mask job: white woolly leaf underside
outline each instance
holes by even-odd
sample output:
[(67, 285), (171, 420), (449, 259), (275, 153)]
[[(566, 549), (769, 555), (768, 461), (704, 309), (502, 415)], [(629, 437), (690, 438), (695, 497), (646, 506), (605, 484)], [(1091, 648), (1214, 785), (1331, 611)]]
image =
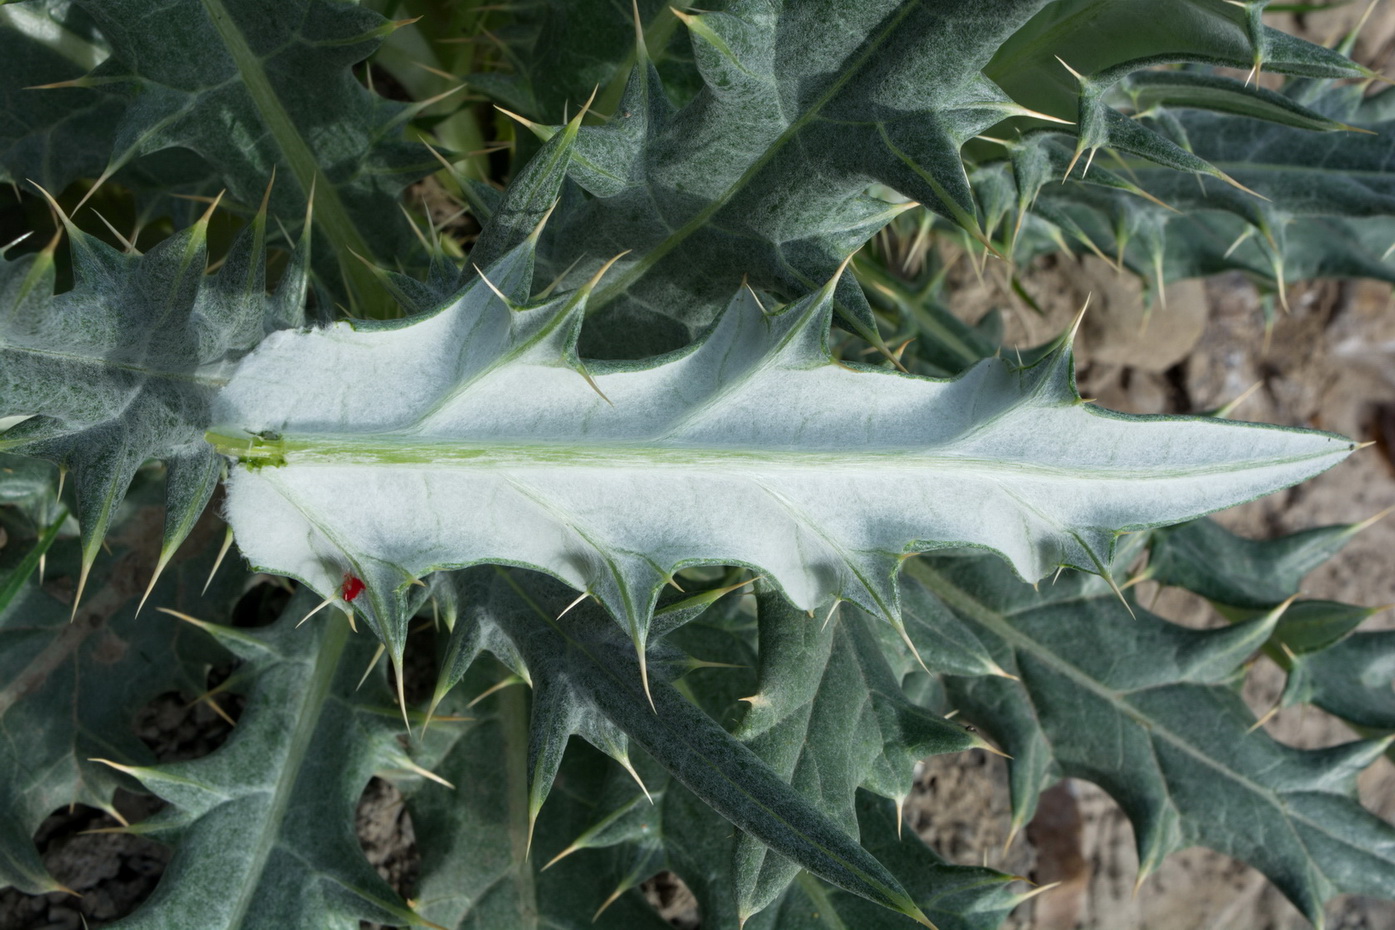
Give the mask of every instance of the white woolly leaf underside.
[[(842, 366), (826, 350), (831, 287), (771, 315), (749, 291), (738, 295), (707, 337), (685, 352), (647, 362), (593, 368), (590, 384), (573, 352), (583, 301), (557, 301), (527, 310), (513, 309), (479, 279), (436, 314), (371, 329), (341, 322), (320, 330), (273, 333), (240, 367), (217, 401), (215, 441), (238, 458), (233, 437), (271, 430), (258, 449), (275, 454), (233, 467), (225, 510), (244, 554), (257, 568), (300, 578), (328, 596), (338, 593), (345, 571), (364, 579), (369, 597), (354, 604), (390, 627), (412, 580), (434, 570), (485, 562), (534, 566), (601, 600), (642, 644), (656, 591), (676, 569), (691, 564), (745, 564), (768, 576), (802, 609), (847, 599), (899, 624), (894, 576), (904, 554), (948, 544), (996, 549), (1028, 580), (1062, 565), (1101, 566), (1119, 529), (1181, 521), (1294, 484), (1339, 462), (1353, 445), (1331, 434), (1203, 419), (1125, 417), (1080, 402), (1066, 346), (1029, 368), (990, 358), (951, 382)], [(526, 294), (528, 257), (519, 250), (489, 272)]]

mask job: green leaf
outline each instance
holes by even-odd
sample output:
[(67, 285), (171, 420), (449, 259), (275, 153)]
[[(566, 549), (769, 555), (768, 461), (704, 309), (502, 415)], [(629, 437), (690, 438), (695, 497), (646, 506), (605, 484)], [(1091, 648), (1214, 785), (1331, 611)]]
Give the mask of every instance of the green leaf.
[[(1268, 72), (1322, 78), (1369, 78), (1370, 72), (1338, 52), (1262, 25), (1253, 11), (1241, 5), (1202, 0), (1056, 0), (1003, 43), (984, 72), (1023, 105), (1066, 119), (1076, 120), (1080, 109), (1119, 79), (1157, 64), (1195, 62), (1246, 69), (1257, 66)], [(1087, 145), (1110, 144), (1113, 140), (1089, 138), (1095, 127), (1082, 123), (1081, 136)], [(1105, 107), (1088, 114), (1095, 119), (1103, 117)]]
[[(5, 523), (11, 539), (0, 553), (0, 823), (0, 886), (13, 885), (34, 895), (62, 888), (45, 870), (29, 838), (47, 815), (69, 804), (84, 804), (111, 812), (114, 789), (128, 783), (114, 771), (91, 761), (96, 756), (145, 763), (153, 758), (135, 734), (132, 721), (140, 707), (161, 693), (177, 689), (196, 696), (206, 691), (206, 669), (223, 655), (199, 634), (162, 615), (136, 617), (140, 580), (152, 570), (154, 558), (143, 532), (159, 522), (159, 510), (154, 488), (145, 487), (127, 502), (128, 516), (111, 536), (112, 558), (100, 560), (90, 578), (98, 591), (74, 616), (70, 603), (53, 593), (75, 584), (81, 565), (79, 549), (71, 540), (55, 540), (62, 518), (37, 539), (19, 536), (19, 523)], [(205, 526), (159, 581), (152, 593), (154, 603), (185, 611), (229, 609), (241, 590), (243, 575), (225, 567), (206, 599), (199, 598), (222, 536)], [(41, 585), (34, 569), (47, 551), (47, 585)]]
[(1162, 584), (1182, 587), (1218, 603), (1233, 607), (1267, 610), (1298, 594), (1304, 577), (1343, 548), (1360, 529), (1362, 525), (1338, 525), (1307, 530), (1270, 540), (1250, 540), (1231, 533), (1213, 521), (1201, 520), (1155, 532), (1146, 576)]
[(882, 905), (922, 920), (918, 909), (891, 875), (840, 827), (782, 779), (778, 773), (679, 693), (669, 682), (689, 665), (683, 657), (656, 644), (648, 692), (642, 684), (640, 666), (626, 638), (594, 604), (579, 603), (559, 619), (571, 598), (565, 587), (548, 579), (521, 576), (501, 569), (479, 568), (463, 573), (474, 622), (496, 625), (508, 635), (520, 653), (535, 688), (529, 742), (530, 818), (540, 803), (536, 782), (541, 777), (550, 788), (568, 735), (577, 731), (614, 757), (616, 753), (594, 721), (602, 720), (628, 737), (704, 803), (734, 825), (829, 882)]
[(0, 453), (0, 505), (12, 507), (28, 519), (32, 528), (47, 527), (66, 512), (58, 498), (58, 471), (52, 464), (23, 456)]
[(1346, 124), (1323, 115), (1276, 91), (1213, 74), (1179, 71), (1146, 71), (1131, 75), (1124, 88), (1135, 112), (1145, 113), (1157, 107), (1176, 107), (1200, 109), (1231, 114), (1303, 130), (1328, 132), (1351, 129)]
[(95, 177), (103, 172), (127, 103), (117, 88), (106, 85), (43, 87), (79, 79), (107, 59), (111, 50), (84, 11), (67, 0), (31, 0), (0, 6), (0, 60), (7, 62), (0, 74), (0, 180), (17, 184), (30, 178), (56, 194), (78, 177)]
[[(983, 741), (962, 728), (915, 706), (906, 699), (868, 626), (875, 619), (851, 610), (835, 621), (809, 617), (791, 607), (779, 594), (766, 589), (758, 597), (760, 667), (757, 692), (744, 699), (750, 708), (734, 734), (815, 805), (852, 835), (857, 823), (853, 801), (860, 785), (899, 804), (909, 795), (914, 764), (927, 755), (983, 748)], [(785, 890), (801, 869), (745, 834), (737, 839), (734, 868), (740, 916), (744, 919), (766, 907)]]
[(1098, 579), (1073, 578), (1060, 581), (1077, 597), (1037, 607), (1031, 587), (1011, 582), (1000, 565), (980, 558), (914, 563), (909, 572), (993, 644), (1000, 664), (1020, 678), (948, 679), (951, 700), (999, 740), (1013, 757), (1014, 824), (1027, 822), (1040, 790), (1060, 775), (1089, 779), (1109, 792), (1133, 822), (1142, 874), (1147, 876), (1169, 852), (1200, 843), (1241, 859), (1263, 872), (1313, 923), (1321, 925), (1323, 904), (1338, 892), (1395, 895), (1395, 829), (1361, 807), (1355, 795), (1355, 776), (1384, 752), (1385, 743), (1360, 742), (1314, 751), (1292, 749), (1253, 727), (1254, 717), (1226, 683), (1272, 632), (1275, 614), (1220, 630), (1197, 631), (1168, 623), (1133, 604), (1134, 617)]
[[(642, 850), (655, 848), (661, 832), (659, 811), (629, 776), (599, 756), (573, 751), (562, 764), (557, 789), (539, 820), (529, 856), (530, 819), (528, 790), (529, 716), (525, 690), (510, 686), (468, 709), (457, 691), (443, 707), (443, 713), (461, 715), (465, 720), (433, 722), (418, 759), (452, 784), (449, 788), (423, 780), (405, 788), (423, 868), (416, 895), (422, 917), (455, 930), (501, 930), (540, 925), (559, 928), (660, 930), (666, 925), (638, 894), (624, 894), (592, 919), (633, 863), (653, 862)], [(485, 690), (491, 682), (480, 666), (466, 680), (466, 693)], [(578, 849), (606, 850), (554, 859), (575, 842)]]
[[(904, 207), (866, 195), (870, 183), (881, 183), (975, 230), (974, 206), (958, 153), (965, 141), (1021, 109), (979, 72), (1000, 43), (1041, 6), (1045, 0), (1006, 0), (989, 7), (943, 0), (915, 3), (880, 0), (853, 5), (791, 4), (779, 9), (746, 0), (721, 11), (683, 16), (705, 86), (685, 107), (675, 110), (647, 59), (641, 57), (617, 111), (605, 126), (583, 128), (570, 175), (586, 196), (563, 214), (544, 240), (543, 257), (557, 274), (579, 260), (573, 278), (582, 282), (606, 259), (628, 250), (594, 302), (584, 350), (597, 357), (645, 354), (682, 346), (710, 322), (745, 277), (754, 287), (789, 296), (805, 293), (831, 277), (841, 261)], [(848, 281), (838, 292), (844, 320), (873, 343), (879, 341), (864, 296)], [(649, 339), (638, 346), (629, 335), (642, 326)]]
[(1388, 733), (1395, 730), (1395, 631), (1358, 632), (1324, 650), (1298, 655), (1292, 661), (1283, 700), (1285, 706), (1300, 702), (1311, 703), (1367, 732)]
[(135, 914), (111, 926), (129, 930), (181, 930), (193, 926), (218, 930), (262, 926), (357, 928), (361, 919), (397, 926), (423, 924), (364, 859), (353, 831), (353, 811), (365, 784), (378, 769), (399, 764), (404, 758), (396, 739), (396, 717), (381, 674), (364, 690), (356, 689), (373, 652), (365, 638), (352, 639), (342, 614), (305, 628), (296, 623), (315, 603), (307, 592), (292, 599), (278, 624), (253, 631), (202, 623), (218, 642), (244, 661), (241, 673), (249, 683), (247, 705), (228, 743), (201, 759), (157, 765), (116, 765), (172, 806), (131, 828), (135, 832), (174, 843), (174, 855), (154, 892)]
[(542, 122), (565, 122), (598, 89), (599, 112), (611, 113), (624, 85), (624, 78), (635, 63), (635, 10), (653, 60), (669, 90), (696, 83), (690, 47), (673, 10), (663, 0), (641, 0), (634, 5), (618, 0), (547, 0), (510, 8), (512, 22), (498, 30), (510, 71), (486, 71), (470, 76), (471, 88), (489, 95), (518, 114)]
[[(413, 110), (370, 93), (348, 69), (371, 53), (393, 25), (360, 4), (321, 0), (227, 0), (157, 5), (140, 0), (74, 0), (78, 12), (60, 17), (58, 30), (83, 30), (56, 40), (48, 22), (65, 10), (20, 4), (0, 25), (20, 32), (3, 40), (25, 51), (18, 63), (37, 70), (17, 76), (23, 87), (43, 83), (67, 66), (78, 87), (47, 91), (12, 90), (17, 127), (0, 138), (31, 131), (9, 146), (0, 177), (42, 177), (54, 193), (92, 170), (94, 153), (103, 178), (127, 165), (153, 159), (163, 170), (154, 182), (163, 188), (173, 175), (189, 191), (211, 196), (225, 189), (244, 208), (257, 204), (274, 173), (282, 179), (271, 194), (273, 213), (288, 218), (306, 214), (309, 192), (314, 189), (317, 230), (329, 241), (327, 278), (337, 290), (341, 276), (356, 299), (373, 304), (380, 299), (372, 275), (352, 253), (371, 258), (408, 252), (411, 238), (395, 204), (404, 186), (436, 167), (428, 152), (401, 139), (401, 130)], [(111, 50), (109, 56), (75, 46), (95, 30), (93, 49)], [(98, 56), (104, 60), (85, 75), (80, 68)], [(69, 64), (51, 64), (56, 47)], [(42, 96), (62, 93), (62, 105)]]
[(1363, 622), (1384, 609), (1363, 607), (1325, 600), (1302, 600), (1294, 603), (1285, 610), (1274, 630), (1273, 643), (1294, 654), (1320, 651), (1347, 637)]
[[(858, 821), (865, 845), (896, 873), (905, 876), (908, 890), (940, 930), (996, 930), (1027, 894), (1014, 893), (1008, 886), (1017, 879), (986, 868), (951, 865), (945, 862), (910, 831), (902, 836), (896, 825), (896, 811), (892, 804), (860, 791), (857, 800)], [(806, 874), (801, 876), (778, 906), (777, 918), (766, 925), (748, 924), (751, 930), (823, 930), (835, 919), (844, 927), (862, 930), (909, 930), (914, 924), (900, 916), (868, 906), (866, 902), (835, 889), (828, 889)]]
[[(679, 569), (696, 563), (758, 566), (803, 610), (845, 599), (899, 626), (894, 573), (907, 552), (960, 543), (996, 549), (1025, 577), (1039, 578), (1058, 565), (1104, 566), (1118, 529), (1177, 521), (1286, 486), (1342, 460), (1353, 445), (1333, 435), (1212, 421), (1113, 415), (1082, 403), (1073, 387), (1071, 354), (1064, 344), (1031, 366), (988, 359), (954, 381), (940, 382), (838, 364), (825, 347), (835, 286), (771, 314), (744, 290), (703, 343), (673, 357), (585, 368), (574, 352), (585, 292), (516, 310), (478, 279), (445, 308), (411, 321), (271, 335), (219, 395), (211, 441), (236, 461), (226, 511), (244, 553), (258, 568), (300, 578), (326, 596), (337, 596), (347, 572), (367, 585), (359, 607), (395, 656), (400, 657), (412, 580), (438, 569), (488, 562), (534, 566), (601, 600), (642, 650), (657, 590)], [(527, 293), (528, 245), (489, 272), (501, 294)], [(362, 390), (392, 380), (391, 392)]]
[[(1064, 171), (1027, 173), (1019, 167), (1025, 155), (1014, 154), (1022, 206), (1040, 193), (1034, 212), (1077, 243), (1116, 257), (1133, 270), (1163, 282), (1237, 269), (1278, 285), (1281, 295), (1285, 282), (1320, 276), (1363, 276), (1395, 281), (1395, 267), (1386, 262), (1395, 234), (1395, 172), (1392, 168), (1390, 139), (1395, 123), (1385, 111), (1395, 95), (1384, 91), (1366, 102), (1348, 86), (1293, 81), (1281, 98), (1317, 118), (1358, 127), (1354, 132), (1313, 132), (1276, 116), (1267, 120), (1154, 106), (1149, 122), (1178, 144), (1211, 163), (1264, 199), (1211, 178), (1192, 179), (1133, 158), (1123, 163), (1132, 182), (1121, 187), (1097, 166), (1085, 176), (1078, 165), (1067, 184), (1045, 183)], [(1064, 147), (1039, 134), (1021, 148), (1049, 152), (1030, 156), (1060, 165)], [(1059, 247), (1050, 237), (1023, 235), (1017, 254), (1020, 261), (1034, 252)], [(1135, 185), (1162, 203), (1143, 200), (1128, 190)]]
[(306, 287), (303, 250), (286, 272), (274, 296), (265, 290), (264, 214), (259, 214), (236, 242), (217, 274), (205, 276), (207, 219), (166, 240), (146, 255), (121, 253), (68, 224), (75, 281), (74, 289), (54, 297), (54, 243), (42, 252), (0, 264), (0, 416), (28, 417), (0, 436), (0, 448), (52, 461), (70, 475), (81, 524), (85, 578), (135, 471), (150, 458), (167, 463), (167, 516), (159, 570), (168, 562), (211, 496), (224, 466), (203, 440), (214, 395), (226, 382), (236, 362), (272, 329), (301, 324)]
[[(664, 837), (670, 865), (697, 896), (703, 926), (757, 930), (818, 930), (832, 926), (872, 930), (912, 930), (918, 922), (827, 884), (804, 871), (775, 903), (741, 923), (734, 902), (732, 870), (721, 865), (730, 859), (739, 837), (689, 792), (672, 785), (663, 797)], [(856, 803), (857, 823), (864, 845), (896, 870), (912, 897), (938, 930), (996, 930), (1014, 907), (1031, 894), (1016, 893), (1010, 886), (1019, 879), (985, 868), (947, 864), (911, 832), (898, 833), (894, 804), (860, 791)]]

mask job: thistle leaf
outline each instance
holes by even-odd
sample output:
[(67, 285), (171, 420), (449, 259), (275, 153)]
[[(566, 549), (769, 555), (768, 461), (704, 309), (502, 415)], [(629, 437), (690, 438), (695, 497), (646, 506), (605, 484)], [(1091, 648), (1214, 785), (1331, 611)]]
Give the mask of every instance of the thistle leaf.
[(1013, 583), (999, 564), (983, 558), (914, 563), (909, 573), (992, 644), (999, 663), (1018, 678), (946, 679), (950, 699), (1011, 753), (1014, 824), (1029, 820), (1039, 792), (1061, 775), (1092, 780), (1112, 795), (1133, 823), (1144, 877), (1169, 853), (1198, 843), (1242, 859), (1266, 874), (1308, 919), (1321, 926), (1323, 903), (1342, 892), (1389, 896), (1395, 892), (1395, 829), (1360, 806), (1355, 793), (1355, 776), (1384, 752), (1384, 742), (1362, 742), (1313, 751), (1291, 749), (1253, 727), (1254, 717), (1227, 682), (1272, 633), (1276, 614), (1217, 630), (1197, 631), (1170, 624), (1134, 604), (1127, 610), (1102, 580), (1078, 576), (1061, 580), (1054, 601), (1039, 607), (1031, 587)]
[[(531, 258), (527, 243), (440, 311), (408, 321), (269, 336), (219, 396), (211, 442), (235, 460), (226, 510), (244, 553), (259, 568), (301, 578), (326, 597), (337, 596), (347, 574), (367, 585), (355, 602), (395, 656), (402, 652), (405, 597), (414, 579), (439, 569), (489, 562), (535, 566), (603, 602), (642, 651), (657, 590), (682, 566), (743, 563), (766, 573), (801, 610), (844, 599), (900, 626), (894, 575), (906, 553), (944, 545), (979, 545), (1000, 551), (1023, 577), (1036, 579), (1062, 564), (1102, 568), (1119, 529), (1180, 521), (1293, 483), (1341, 461), (1353, 445), (1337, 436), (1216, 421), (1125, 417), (1083, 405), (1073, 387), (1070, 351), (1064, 344), (1031, 366), (987, 359), (956, 380), (942, 382), (838, 364), (825, 348), (834, 286), (770, 315), (745, 290), (701, 343), (680, 354), (646, 362), (583, 366), (574, 349), (585, 293), (516, 311), (499, 296), (526, 293)], [(394, 391), (363, 390), (392, 378)]]
[(353, 832), (353, 808), (370, 776), (402, 756), (383, 676), (362, 692), (356, 686), (372, 649), (362, 638), (352, 642), (343, 617), (305, 630), (295, 623), (314, 602), (306, 592), (292, 600), (277, 625), (250, 631), (208, 624), (203, 628), (244, 662), (243, 673), (249, 681), (248, 704), (227, 744), (197, 760), (148, 766), (117, 766), (172, 806), (131, 828), (140, 834), (173, 841), (175, 853), (152, 897), (133, 916), (112, 925), (126, 930), (172, 930), (194, 926), (223, 930), (255, 926), (311, 926), (347, 930), (366, 920), (398, 926), (423, 924), (364, 859)]
[(206, 275), (206, 220), (166, 240), (145, 256), (121, 253), (68, 224), (75, 288), (54, 297), (53, 248), (0, 265), (0, 416), (28, 417), (0, 436), (0, 448), (51, 461), (70, 474), (82, 532), (84, 564), (90, 568), (113, 517), (137, 469), (150, 458), (167, 463), (167, 512), (161, 561), (169, 559), (211, 497), (223, 465), (201, 437), (210, 420), (211, 401), (239, 359), (273, 329), (301, 324), (306, 287), (305, 243), (273, 296), (265, 292), (264, 214), (259, 214), (241, 235), (216, 275)]
[[(226, 190), (237, 205), (256, 205), (273, 175), (281, 179), (271, 193), (271, 212), (288, 220), (306, 215), (310, 192), (314, 189), (317, 230), (332, 246), (321, 255), (325, 279), (338, 291), (342, 277), (357, 298), (379, 293), (370, 273), (351, 253), (371, 257), (408, 252), (410, 235), (395, 206), (402, 188), (437, 166), (426, 149), (402, 140), (401, 129), (411, 111), (362, 87), (349, 68), (368, 56), (393, 26), (366, 6), (317, 0), (221, 0), (153, 6), (141, 0), (78, 0), (72, 4), (20, 4), (0, 14), (0, 49), (15, 48), (19, 56), (7, 62), (6, 102), (15, 103), (9, 122), (0, 126), (0, 180), (34, 178), (56, 193), (78, 178), (98, 173), (102, 179), (130, 165), (122, 180), (167, 195), (176, 184), (178, 192), (209, 197)], [(55, 74), (76, 81), (80, 86), (38, 90), (25, 89), (56, 80)]]
[(1395, 632), (1388, 631), (1358, 632), (1323, 650), (1295, 656), (1290, 665), (1288, 682), (1283, 697), (1283, 704), (1311, 703), (1359, 728), (1362, 733), (1395, 733), (1395, 636)]
[[(565, 588), (551, 579), (526, 578), (511, 570), (480, 568), (465, 572), (471, 608), (479, 622), (499, 626), (514, 643), (535, 680), (568, 690), (571, 700), (534, 704), (529, 741), (529, 778), (535, 782), (541, 770), (550, 785), (557, 764), (543, 761), (539, 746), (554, 746), (557, 759), (570, 732), (585, 732), (589, 721), (602, 720), (625, 734), (707, 806), (763, 844), (774, 849), (819, 877), (866, 899), (923, 921), (923, 915), (893, 876), (836, 823), (790, 785), (769, 765), (681, 695), (670, 682), (687, 667), (682, 655), (657, 647), (647, 688), (641, 685), (641, 668), (626, 636), (592, 603), (579, 604), (562, 620), (556, 619), (570, 597)], [(530, 822), (537, 816), (538, 791), (530, 785), (528, 812)]]
[[(983, 747), (982, 740), (963, 728), (916, 707), (906, 700), (867, 626), (870, 618), (859, 612), (835, 619), (809, 618), (791, 607), (778, 593), (766, 590), (758, 598), (760, 671), (757, 692), (744, 699), (749, 708), (735, 735), (771, 765), (778, 774), (851, 834), (856, 830), (855, 793), (860, 785), (887, 798), (902, 800), (909, 795), (914, 764), (924, 756)], [(739, 915), (745, 918), (766, 908), (789, 886), (800, 870), (797, 864), (773, 853), (748, 835), (737, 838), (734, 866)]]
[[(568, 789), (554, 793), (538, 822), (529, 848), (528, 758), (530, 717), (524, 690), (508, 687), (469, 707), (457, 690), (442, 707), (442, 713), (466, 719), (432, 724), (418, 758), (455, 787), (447, 789), (427, 781), (404, 787), (422, 860), (422, 876), (417, 891), (421, 916), (446, 927), (514, 928), (540, 916), (548, 926), (573, 930), (661, 930), (668, 925), (636, 894), (622, 896), (596, 917), (592, 917), (632, 864), (650, 862), (661, 833), (660, 811), (626, 774), (597, 755), (571, 751), (563, 762), (560, 777)], [(484, 662), (466, 680), (466, 695), (490, 687)], [(572, 844), (598, 852), (557, 856)], [(660, 866), (653, 863), (643, 879)]]
[(1234, 607), (1267, 610), (1298, 594), (1303, 577), (1340, 551), (1360, 529), (1360, 525), (1337, 525), (1312, 529), (1270, 540), (1250, 540), (1231, 533), (1212, 520), (1202, 520), (1157, 531), (1150, 550), (1148, 577), (1162, 584), (1182, 587), (1213, 601)]
[[(227, 656), (194, 630), (165, 617), (135, 616), (142, 589), (137, 579), (154, 569), (144, 530), (159, 523), (158, 487), (145, 483), (125, 503), (129, 516), (112, 536), (113, 558), (97, 564), (88, 581), (101, 595), (90, 597), (73, 618), (72, 606), (52, 593), (75, 584), (82, 565), (76, 541), (59, 537), (62, 517), (36, 539), (22, 534), (22, 524), (4, 513), (9, 542), (0, 553), (0, 698), (0, 823), (0, 886), (13, 885), (34, 895), (62, 888), (45, 870), (30, 838), (46, 816), (76, 802), (112, 812), (114, 789), (127, 783), (115, 770), (89, 761), (96, 756), (140, 764), (154, 761), (149, 749), (136, 736), (131, 722), (141, 707), (161, 693), (178, 690), (197, 695), (205, 692), (207, 668)], [(243, 575), (226, 569), (205, 600), (197, 598), (217, 549), (215, 535), (206, 529), (170, 565), (152, 592), (157, 603), (182, 611), (229, 609), (241, 593)], [(41, 586), (34, 569), (47, 554), (47, 580), (66, 579), (66, 584)]]
[[(743, 0), (720, 11), (682, 16), (704, 86), (682, 109), (671, 104), (652, 65), (640, 59), (615, 113), (604, 127), (583, 127), (569, 173), (580, 191), (544, 244), (543, 257), (555, 274), (580, 261), (572, 275), (579, 284), (610, 256), (628, 250), (594, 300), (584, 350), (601, 358), (677, 349), (706, 327), (745, 277), (753, 287), (786, 296), (806, 293), (830, 277), (844, 259), (904, 207), (866, 195), (869, 184), (880, 183), (977, 231), (974, 204), (958, 153), (963, 143), (1021, 108), (979, 72), (999, 44), (1043, 5), (1043, 0), (1010, 0), (988, 7), (945, 0), (908, 4), (888, 0), (845, 5), (832, 15), (825, 7), (791, 4), (782, 8)], [(860, 290), (849, 280), (838, 288), (841, 318), (863, 336), (877, 343), (876, 325)], [(636, 345), (632, 334), (645, 326), (648, 342)]]
[[(1059, 230), (1078, 245), (1121, 257), (1124, 264), (1143, 277), (1168, 281), (1237, 269), (1277, 285), (1312, 277), (1359, 276), (1395, 281), (1395, 267), (1387, 261), (1395, 235), (1395, 168), (1390, 155), (1395, 123), (1387, 112), (1395, 97), (1388, 89), (1365, 100), (1350, 87), (1329, 82), (1294, 82), (1279, 97), (1308, 115), (1354, 131), (1314, 131), (1277, 116), (1260, 119), (1226, 113), (1152, 107), (1146, 122), (1242, 184), (1244, 191), (1213, 178), (1189, 178), (1134, 158), (1121, 160), (1132, 182), (1118, 185), (1117, 177), (1093, 167), (1085, 184), (1078, 169), (1066, 184), (1047, 183), (1047, 174), (1022, 170), (1028, 159), (1059, 165), (1070, 151), (1050, 134), (1031, 135), (1013, 154), (1021, 202), (1033, 202), (1038, 219)], [(1059, 248), (1052, 236), (1022, 235), (1016, 259)], [(1129, 235), (1144, 225), (1149, 235)]]

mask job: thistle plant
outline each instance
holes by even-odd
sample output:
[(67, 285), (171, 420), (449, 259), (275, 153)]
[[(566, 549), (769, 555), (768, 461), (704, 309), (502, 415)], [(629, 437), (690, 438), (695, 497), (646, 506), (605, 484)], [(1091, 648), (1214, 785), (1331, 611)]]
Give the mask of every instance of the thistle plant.
[[(115, 814), (118, 788), (162, 798), (162, 811), (121, 828), (169, 844), (172, 859), (150, 898), (112, 927), (665, 926), (637, 888), (666, 869), (693, 889), (703, 927), (995, 928), (1038, 891), (1025, 878), (945, 861), (900, 823), (917, 759), (978, 748), (1009, 754), (1014, 834), (1060, 777), (1089, 778), (1110, 793), (1135, 825), (1142, 881), (1172, 851), (1201, 844), (1252, 863), (1316, 926), (1336, 893), (1395, 897), (1395, 830), (1359, 805), (1354, 778), (1389, 750), (1391, 639), (1356, 629), (1373, 610), (1298, 597), (1300, 580), (1360, 529), (1332, 526), (1265, 543), (1234, 538), (1204, 516), (1316, 476), (1357, 450), (1346, 436), (1209, 417), (1122, 416), (1083, 400), (1075, 388), (1072, 335), (1015, 352), (953, 318), (881, 251), (857, 251), (877, 233), (954, 239), (1013, 278), (1044, 251), (1094, 251), (1151, 283), (1237, 268), (1279, 296), (1298, 275), (1390, 275), (1390, 95), (1345, 54), (1265, 27), (1262, 0), (930, 0), (844, 4), (732, 0), (708, 11), (552, 1), (506, 8), (452, 2), (23, 0), (0, 6), (0, 168), (37, 233), (51, 208), (55, 232), (14, 241), (0, 264), (0, 631), (0, 881), (30, 895), (62, 890), (30, 837), (47, 814), (76, 802)], [(137, 709), (166, 691), (246, 701), (227, 744), (195, 760), (158, 761), (131, 730)], [(1285, 702), (1314, 704), (1353, 724), (1362, 739), (1318, 752), (1286, 747), (1260, 729), (1235, 688), (1258, 655), (1289, 673)], [(373, 776), (397, 785), (412, 815), (421, 874), (395, 889), (373, 870), (354, 841), (353, 806)], [(1235, 622), (1203, 632), (1173, 623), (1138, 604), (1132, 583), (1146, 579), (1200, 593)], [(469, 234), (398, 203), (426, 175), (478, 226)], [(263, 628), (234, 623), (235, 605), (273, 577), (290, 593)], [(129, 235), (99, 217), (116, 208), (139, 228)]]

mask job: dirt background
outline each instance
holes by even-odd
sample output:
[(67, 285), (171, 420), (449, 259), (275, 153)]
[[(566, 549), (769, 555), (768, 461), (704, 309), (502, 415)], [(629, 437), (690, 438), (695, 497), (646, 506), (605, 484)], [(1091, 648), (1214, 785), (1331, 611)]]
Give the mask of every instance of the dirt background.
[[(1007, 345), (1034, 346), (1062, 331), (1089, 295), (1091, 302), (1077, 344), (1081, 393), (1108, 408), (1135, 413), (1189, 413), (1214, 409), (1244, 396), (1236, 418), (1327, 429), (1379, 443), (1310, 483), (1218, 516), (1230, 529), (1252, 536), (1270, 536), (1319, 525), (1358, 522), (1395, 505), (1395, 315), (1390, 287), (1369, 282), (1328, 282), (1290, 287), (1288, 308), (1267, 333), (1259, 293), (1242, 275), (1181, 283), (1168, 290), (1166, 307), (1145, 315), (1140, 287), (1097, 258), (1044, 260), (1025, 277), (1025, 287), (1048, 313), (1040, 317), (1025, 309), (991, 267), (982, 281), (963, 263), (953, 275), (954, 310), (972, 322), (993, 307), (1007, 314)], [(1219, 854), (1197, 848), (1173, 856), (1135, 890), (1137, 860), (1131, 826), (1107, 796), (1090, 784), (1070, 779), (1044, 796), (1038, 818), (1005, 850), (1010, 813), (1004, 761), (984, 753), (927, 759), (906, 812), (911, 825), (951, 861), (988, 865), (1060, 885), (1019, 908), (1007, 926), (1013, 930), (1296, 930), (1310, 926), (1257, 872)], [(84, 898), (0, 891), (0, 930), (77, 930), (127, 914), (152, 889), (169, 855), (160, 845), (129, 836), (85, 832), (115, 824), (99, 812), (80, 809), (52, 816), (36, 835), (51, 871)], [(1340, 555), (1309, 578), (1304, 594), (1366, 605), (1395, 604), (1394, 517), (1363, 531)], [(416, 865), (411, 825), (396, 790), (376, 779), (365, 792), (357, 820), (364, 851), (389, 881), (409, 891)], [(213, 750), (226, 736), (226, 724), (203, 707), (170, 695), (153, 704), (139, 722), (142, 735), (162, 758), (188, 758)], [(1352, 739), (1346, 726), (1315, 709), (1285, 709), (1264, 724), (1274, 738), (1307, 749)], [(1353, 54), (1376, 71), (1395, 71), (1395, 4), (1382, 0), (1374, 6)], [(1331, 930), (1395, 930), (1395, 903), (1348, 896), (1334, 900), (1326, 912)], [(1365, 5), (1350, 4), (1321, 14), (1270, 16), (1275, 26), (1329, 43), (1363, 16)], [(1159, 614), (1195, 627), (1222, 623), (1207, 604), (1182, 592), (1143, 590)], [(1360, 778), (1361, 800), (1376, 814), (1395, 822), (1395, 767), (1387, 757)], [(1273, 708), (1284, 682), (1278, 668), (1260, 659), (1252, 669), (1245, 696), (1258, 716)], [(686, 890), (665, 875), (646, 889), (676, 927), (697, 925)], [(126, 795), (117, 805), (134, 822), (153, 812), (150, 800)], [(1370, 629), (1395, 626), (1391, 611), (1370, 620)]]

